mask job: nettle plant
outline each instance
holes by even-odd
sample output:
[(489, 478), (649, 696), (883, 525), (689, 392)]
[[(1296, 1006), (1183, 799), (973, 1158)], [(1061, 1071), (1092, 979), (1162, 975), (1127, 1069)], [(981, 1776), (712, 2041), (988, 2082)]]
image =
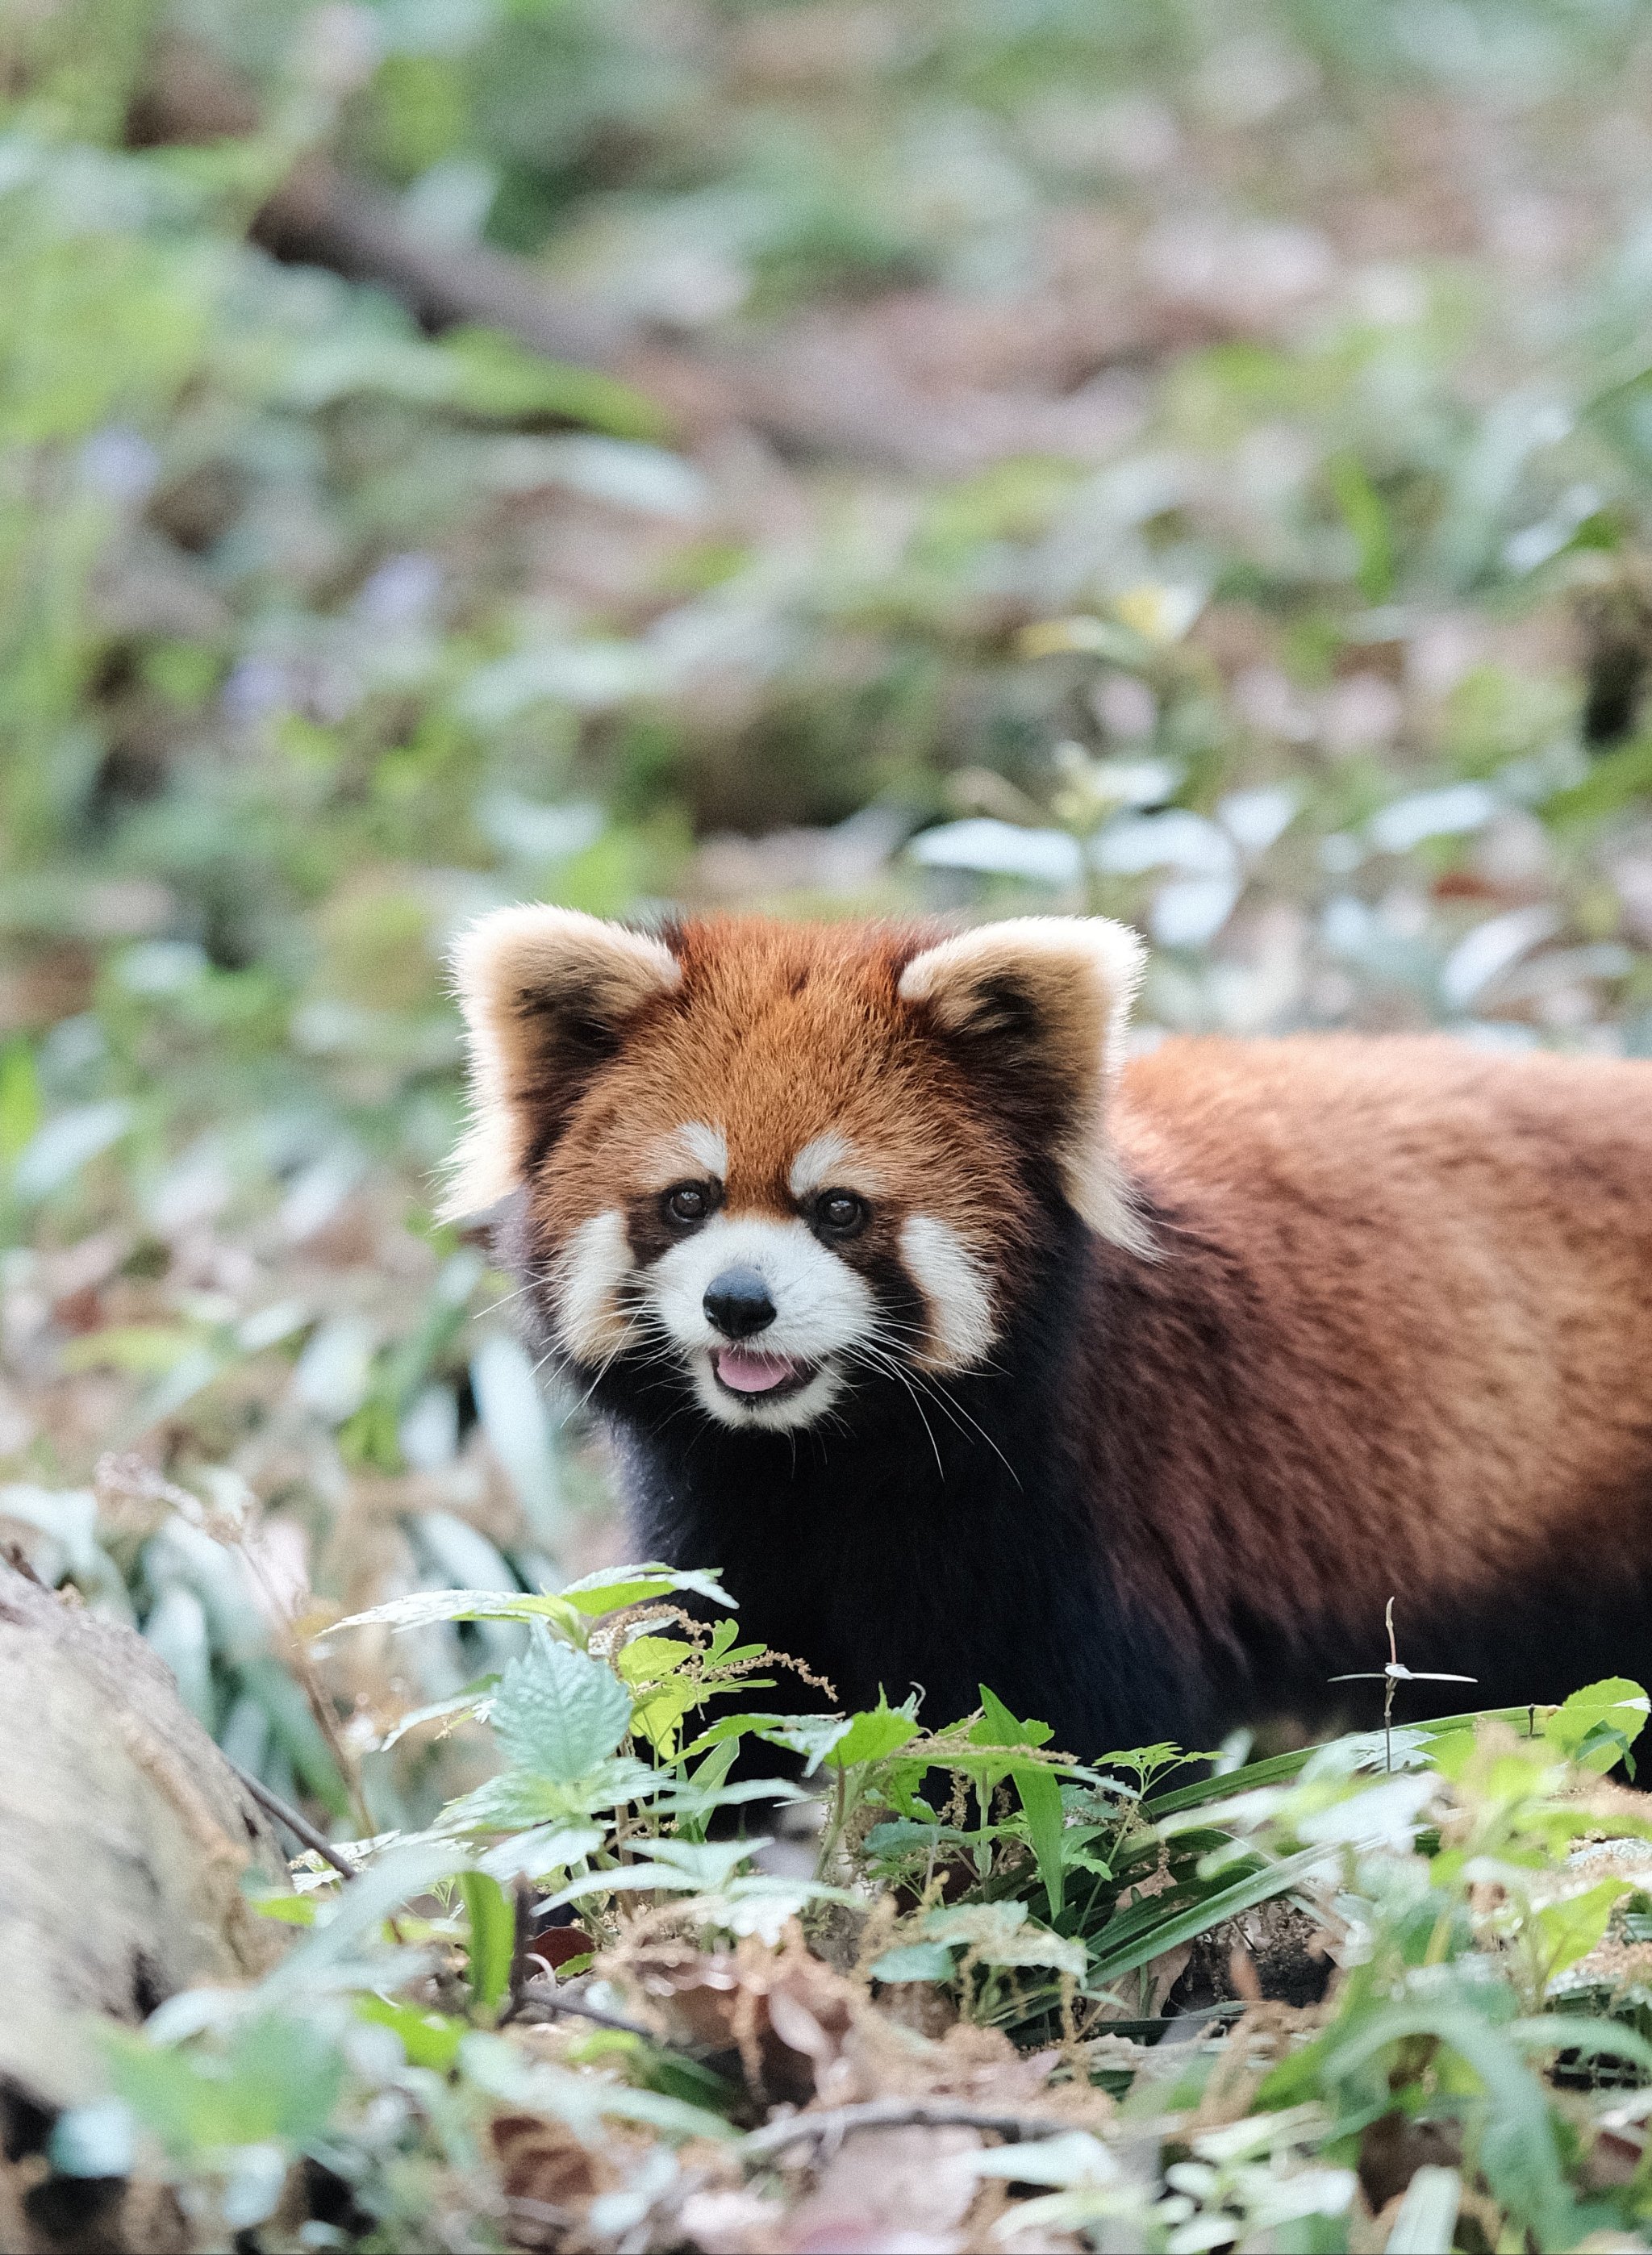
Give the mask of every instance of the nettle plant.
[[(1602, 2138), (1638, 2153), (1652, 2105), (1652, 1985), (1636, 1988), (1634, 1946), (1652, 1930), (1652, 1823), (1603, 1772), (1631, 1761), (1648, 1704), (1637, 1685), (1613, 1681), (1565, 1704), (1361, 1734), (1257, 1762), (1152, 1746), (1080, 1764), (984, 1689), (975, 1714), (927, 1729), (914, 1700), (844, 1716), (755, 1704), (802, 1662), (740, 1640), (717, 1577), (650, 1564), (611, 1570), (555, 1593), (419, 1592), (340, 1625), (414, 1628), (434, 1620), (524, 1623), (525, 1648), (500, 1671), (400, 1725), (480, 1718), (491, 1730), (501, 1767), (416, 1835), (388, 1835), (334, 1851), (354, 1877), (303, 1858), (294, 1893), (260, 1906), (305, 1929), (273, 1971), (250, 1988), (180, 1996), (108, 2043), (114, 2099), (62, 2118), (53, 2156), (67, 2174), (121, 2175), (142, 2149), (208, 2230), (229, 2234), (278, 2217), (298, 2169), (334, 2178), (385, 2247), (417, 2240), (432, 2214), (494, 2210), (486, 2126), (500, 2108), (547, 2117), (587, 2146), (621, 2132), (627, 2168), (591, 2210), (591, 2230), (623, 2238), (668, 2190), (683, 2140), (752, 2139), (751, 2167), (768, 2167), (760, 2100), (732, 2060), (685, 2053), (632, 2017), (623, 1978), (602, 1979), (638, 1941), (667, 1936), (711, 1949), (778, 1943), (793, 1922), (877, 1995), (899, 1984), (934, 1984), (966, 2018), (1064, 2051), (1064, 2074), (1105, 2082), (1120, 2099), (1117, 2140), (1073, 2129), (978, 2154), (977, 2174), (1043, 2189), (1015, 2208), (1022, 2222), (1177, 2254), (1228, 2245), (1340, 2251), (1352, 2244), (1358, 2181), (1381, 2204), (1374, 2150), (1410, 2155), (1388, 2248), (1565, 2246), (1652, 2214), (1652, 2165), (1596, 2168)], [(1225, 2039), (1140, 2052), (1133, 2069), (1093, 2037), (1160, 2034), (1164, 1969), (1186, 1942), (1278, 1896), (1308, 1910), (1341, 1971), (1325, 2004), (1305, 2015), (1250, 2014)], [(812, 1873), (765, 1869), (767, 1834), (741, 1830), (752, 1810), (813, 1800), (819, 1822)], [(570, 2016), (560, 2059), (535, 2055), (509, 2026), (528, 2006)], [(785, 1750), (788, 1776), (734, 1777), (741, 1746)]]

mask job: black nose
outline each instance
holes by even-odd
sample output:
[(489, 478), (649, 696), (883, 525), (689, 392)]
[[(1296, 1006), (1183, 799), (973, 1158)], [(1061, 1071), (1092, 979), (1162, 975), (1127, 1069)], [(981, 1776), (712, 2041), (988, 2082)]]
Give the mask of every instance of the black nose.
[(762, 1331), (775, 1320), (776, 1310), (763, 1277), (750, 1268), (734, 1268), (724, 1272), (712, 1280), (704, 1296), (703, 1307), (710, 1322), (730, 1338), (745, 1338)]

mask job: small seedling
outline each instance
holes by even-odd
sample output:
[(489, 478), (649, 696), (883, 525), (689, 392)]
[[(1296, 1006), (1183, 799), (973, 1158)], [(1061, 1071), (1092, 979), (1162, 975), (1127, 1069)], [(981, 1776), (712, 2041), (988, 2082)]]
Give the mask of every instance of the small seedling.
[(1406, 1682), (1442, 1682), (1472, 1683), (1477, 1679), (1463, 1674), (1412, 1670), (1397, 1660), (1394, 1619), (1395, 1598), (1390, 1595), (1385, 1608), (1385, 1621), (1389, 1647), (1389, 1661), (1385, 1667), (1376, 1671), (1358, 1671), (1333, 1676), (1329, 1682), (1382, 1681), (1385, 1685), (1382, 1717), (1385, 1771), (1392, 1773), (1391, 1737), (1394, 1700), (1398, 1684)]

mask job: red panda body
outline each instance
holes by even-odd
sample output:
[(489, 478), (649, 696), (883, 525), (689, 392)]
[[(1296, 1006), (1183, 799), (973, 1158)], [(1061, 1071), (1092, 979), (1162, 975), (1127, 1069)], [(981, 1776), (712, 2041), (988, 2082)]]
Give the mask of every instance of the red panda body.
[(1328, 1678), (1381, 1662), (1383, 1604), (1395, 1596), (1405, 1661), (1477, 1678), (1447, 1704), (1550, 1699), (1597, 1675), (1652, 1670), (1652, 1064), (1488, 1054), (1442, 1039), (1173, 1042), (1119, 1069), (1136, 944), (1097, 921), (1030, 920), (948, 938), (928, 929), (692, 924), (655, 939), (553, 910), (514, 910), (482, 924), (460, 962), (477, 1061), (477, 1114), (454, 1205), (508, 1204), (505, 1238), (542, 1337), (613, 1426), (642, 1552), (722, 1570), (748, 1630), (811, 1661), (854, 1704), (922, 1686), (934, 1720), (969, 1711), (983, 1681), (1083, 1757), (1161, 1738), (1205, 1745), (1237, 1723), (1348, 1711)]

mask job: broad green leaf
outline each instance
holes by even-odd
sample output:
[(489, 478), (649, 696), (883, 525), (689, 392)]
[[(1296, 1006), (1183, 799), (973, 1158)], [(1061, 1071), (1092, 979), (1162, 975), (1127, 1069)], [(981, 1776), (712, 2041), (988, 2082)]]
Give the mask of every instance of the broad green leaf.
[(396, 1845), (340, 1892), (325, 1923), (318, 1921), (262, 1982), (263, 1993), (272, 1998), (298, 1996), (338, 1985), (341, 1968), (352, 1967), (378, 1943), (386, 1920), (409, 1901), (469, 1866), (469, 1851), (452, 1841), (423, 1841)]
[(864, 1845), (870, 1855), (885, 1858), (935, 1851), (943, 1845), (959, 1845), (971, 1837), (959, 1828), (944, 1825), (937, 1821), (925, 1822), (902, 1817), (879, 1823), (868, 1834)]
[(634, 1639), (613, 1656), (612, 1664), (623, 1681), (631, 1685), (659, 1681), (677, 1672), (692, 1655), (693, 1647), (682, 1639), (658, 1635), (644, 1635)]
[(493, 1696), (500, 1678), (494, 1673), (478, 1679), (457, 1695), (419, 1707), (403, 1715), (379, 1743), (378, 1752), (388, 1752), (412, 1731), (430, 1721), (451, 1723), (467, 1718), (484, 1720), (491, 1711)]
[(723, 1588), (717, 1571), (676, 1569), (655, 1561), (600, 1570), (566, 1585), (557, 1595), (581, 1613), (598, 1615), (686, 1591), (734, 1609), (736, 1602)]
[(570, 1633), (578, 1624), (578, 1610), (558, 1596), (541, 1593), (461, 1590), (431, 1590), (414, 1592), (332, 1624), (322, 1633), (328, 1636), (343, 1630), (368, 1625), (384, 1625), (396, 1631), (423, 1627), (439, 1623), (492, 1619), (552, 1622)]
[(298, 2144), (325, 2131), (344, 2081), (344, 2058), (333, 2040), (309, 2018), (267, 2012), (241, 2022), (223, 2055), (205, 2047), (156, 2044), (139, 2033), (110, 2025), (102, 2031), (114, 2090), (178, 2159), (276, 2139)]
[(154, 1377), (169, 1373), (199, 1344), (196, 1331), (180, 1325), (135, 1324), (109, 1327), (67, 1342), (60, 1352), (60, 1366), (70, 1373), (108, 1367), (137, 1376)]
[(584, 1813), (584, 1795), (529, 1773), (514, 1768), (502, 1773), (444, 1806), (434, 1829), (446, 1835), (552, 1829)]
[(984, 1712), (982, 1720), (972, 1726), (970, 1736), (976, 1744), (997, 1746), (1042, 1746), (1054, 1735), (1051, 1726), (1039, 1720), (1018, 1720), (998, 1697), (983, 1683), (979, 1688)]
[(918, 1734), (916, 1718), (903, 1708), (891, 1709), (881, 1697), (878, 1708), (851, 1715), (847, 1728), (830, 1746), (821, 1758), (835, 1768), (847, 1768), (854, 1764), (882, 1759), (897, 1751)]
[(1428, 2036), (1456, 2053), (1479, 2082), (1488, 2103), (1480, 2133), (1479, 2159), (1493, 2190), (1548, 2251), (1573, 2246), (1579, 2237), (1575, 2203), (1564, 2180), (1555, 2126), (1545, 2089), (1519, 2055), (1512, 2031), (1449, 1995), (1439, 2000), (1406, 2000), (1359, 2019), (1344, 2033), (1335, 2034), (1320, 2059), (1326, 2082), (1338, 2083), (1411, 2037)]
[(997, 1967), (1044, 1966), (1082, 1978), (1088, 1965), (1084, 1942), (1055, 1935), (1031, 1921), (1026, 1903), (1012, 1900), (952, 1906), (930, 1913), (923, 1929), (934, 1941), (951, 1945), (961, 1944), (984, 1963)]
[(682, 1759), (692, 1759), (724, 1742), (750, 1735), (806, 1757), (805, 1774), (813, 1774), (833, 1748), (846, 1736), (851, 1725), (848, 1718), (827, 1715), (784, 1715), (766, 1713), (732, 1713), (707, 1726), (683, 1752)]
[(1529, 2051), (1576, 2053), (1586, 2058), (1614, 2060), (1632, 2064), (1639, 2069), (1642, 2086), (1652, 2083), (1652, 2041), (1625, 2022), (1559, 2010), (1508, 2024), (1509, 2040)]
[(630, 1693), (606, 1663), (551, 1638), (541, 1629), (526, 1652), (506, 1668), (494, 1698), (490, 1724), (512, 1769), (557, 1784), (574, 1785), (615, 1752), (631, 1726)]
[(1590, 762), (1586, 778), (1550, 796), (1540, 809), (1546, 821), (1562, 831), (1600, 820), (1644, 798), (1652, 789), (1652, 738), (1642, 735), (1620, 748), (1600, 751)]
[(1634, 1887), (1632, 1880), (1608, 1878), (1578, 1895), (1537, 1908), (1530, 1921), (1546, 1979), (1551, 1979), (1592, 1951), (1606, 1935), (1614, 1906)]
[(948, 1980), (956, 1970), (955, 1946), (938, 1942), (906, 1944), (888, 1950), (872, 1962), (870, 1970), (874, 1978), (884, 1983)]
[(546, 1620), (583, 1645), (587, 1619), (685, 1591), (729, 1606), (734, 1603), (712, 1574), (651, 1563), (602, 1571), (553, 1593), (460, 1590), (416, 1591), (332, 1624), (325, 1633), (367, 1625), (383, 1625), (397, 1630), (420, 1627), (440, 1622), (490, 1619)]
[(1646, 1725), (1648, 1711), (1648, 1692), (1628, 1678), (1608, 1678), (1580, 1689), (1546, 1718), (1542, 1734), (1570, 1760), (1602, 1774), (1626, 1755)]
[(312, 1898), (271, 1891), (256, 1894), (249, 1894), (248, 1900), (258, 1915), (278, 1922), (308, 1928), (315, 1923), (317, 1906)]
[(652, 1842), (652, 1858), (592, 1873), (568, 1883), (542, 1907), (553, 1907), (605, 1892), (653, 1891), (713, 1893), (726, 1886), (740, 1865), (771, 1842), (763, 1837), (718, 1842), (693, 1842), (663, 1837)]
[(696, 1676), (681, 1674), (694, 1648), (681, 1640), (659, 1636), (640, 1636), (626, 1646), (614, 1657), (615, 1670), (634, 1690), (633, 1732), (668, 1759), (675, 1752), (679, 1727), (684, 1717), (701, 1703), (704, 1695)]
[(551, 1823), (517, 1832), (478, 1858), (477, 1869), (503, 1884), (519, 1876), (541, 1881), (598, 1851), (608, 1837), (606, 1831), (594, 1825), (578, 1823)]
[(508, 1988), (515, 1941), (515, 1907), (495, 1879), (476, 1869), (460, 1873), (459, 1885), (468, 1919), (468, 1978), (472, 2006), (491, 2015), (495, 2012)]
[(390, 2028), (401, 2040), (409, 2063), (445, 2075), (452, 2068), (467, 2028), (464, 2020), (417, 2006), (398, 2002), (371, 1993), (357, 1996), (353, 2006), (358, 2019)]

